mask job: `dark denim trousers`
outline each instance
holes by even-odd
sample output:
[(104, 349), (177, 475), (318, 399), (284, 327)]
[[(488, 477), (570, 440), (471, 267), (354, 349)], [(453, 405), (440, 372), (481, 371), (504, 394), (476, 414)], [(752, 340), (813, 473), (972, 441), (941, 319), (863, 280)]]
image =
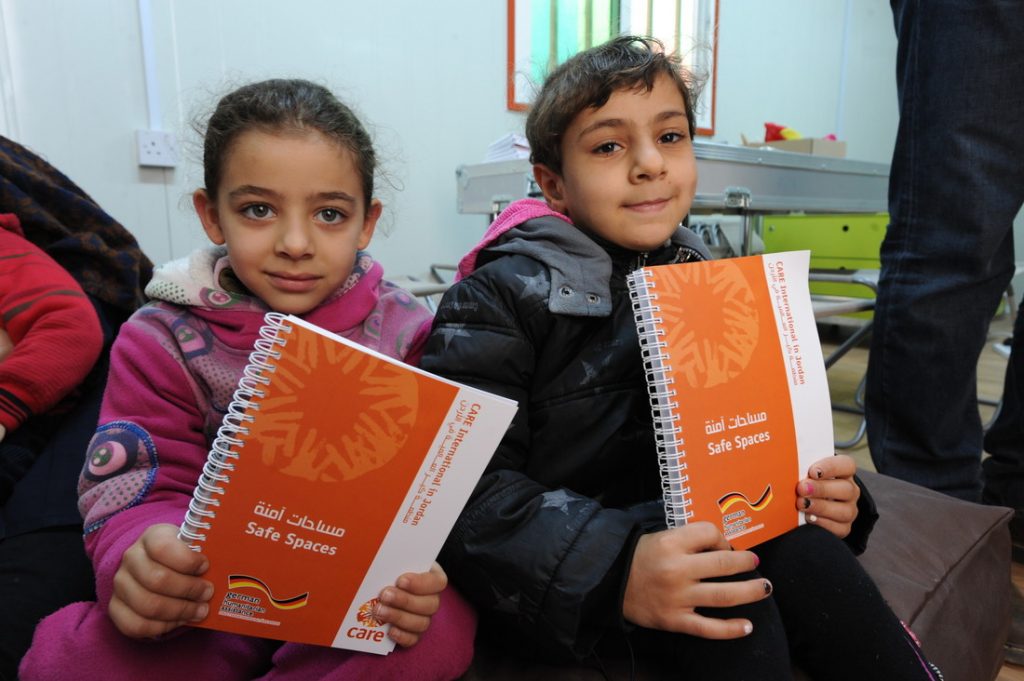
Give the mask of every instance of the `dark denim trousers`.
[(983, 435), (976, 394), (976, 365), (993, 315), (1014, 271), (1013, 221), (1024, 202), (1024, 0), (891, 0), (898, 41), (897, 74), (900, 120), (891, 168), (889, 192), (890, 224), (881, 251), (881, 273), (867, 378), (866, 404), (869, 446), (874, 463), (881, 472), (966, 499), (979, 501), (983, 485), (1001, 490), (1003, 503), (1024, 507), (1024, 416), (1020, 395), (1024, 380), (1024, 316), (1017, 319), (1002, 412), (984, 444), (995, 457), (981, 466)]

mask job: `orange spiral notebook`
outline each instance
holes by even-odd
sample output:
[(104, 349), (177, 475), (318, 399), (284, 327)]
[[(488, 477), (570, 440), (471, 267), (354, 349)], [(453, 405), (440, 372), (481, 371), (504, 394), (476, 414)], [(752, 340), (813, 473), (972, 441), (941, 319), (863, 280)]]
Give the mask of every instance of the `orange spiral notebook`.
[(795, 527), (804, 520), (796, 508), (796, 487), (812, 463), (834, 453), (830, 395), (808, 287), (809, 251), (801, 251), (641, 268), (628, 277), (645, 368), (656, 435), (667, 521), (670, 527), (701, 520), (715, 523), (735, 548), (748, 548)]
[(178, 536), (209, 558), (210, 568), (204, 576), (216, 585), (209, 616), (196, 626), (256, 636), (385, 654), (394, 647), (375, 615), (376, 597), (403, 573), (428, 570), (517, 409), (514, 402), (428, 374), (288, 315), (269, 313), (204, 468)]

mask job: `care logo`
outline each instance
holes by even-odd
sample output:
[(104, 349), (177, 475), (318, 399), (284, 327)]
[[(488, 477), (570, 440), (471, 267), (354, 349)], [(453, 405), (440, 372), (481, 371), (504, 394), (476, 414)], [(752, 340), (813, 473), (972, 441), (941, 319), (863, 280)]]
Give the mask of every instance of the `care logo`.
[(382, 630), (376, 630), (384, 624), (377, 616), (380, 599), (374, 598), (360, 606), (356, 615), (356, 619), (362, 626), (354, 626), (349, 628), (346, 633), (349, 638), (374, 642), (383, 642), (386, 633)]
[(383, 623), (377, 617), (377, 613), (379, 605), (379, 599), (374, 598), (360, 606), (356, 618), (359, 623), (366, 627), (375, 628), (382, 626)]

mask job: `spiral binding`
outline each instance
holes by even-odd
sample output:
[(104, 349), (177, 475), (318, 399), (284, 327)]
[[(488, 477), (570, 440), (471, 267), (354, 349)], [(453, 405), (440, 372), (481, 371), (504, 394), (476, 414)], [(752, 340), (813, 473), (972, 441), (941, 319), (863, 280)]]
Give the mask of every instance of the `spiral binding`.
[(659, 462), (666, 519), (669, 528), (684, 525), (691, 516), (687, 468), (685, 457), (684, 439), (679, 424), (677, 394), (666, 349), (665, 333), (653, 281), (649, 279), (647, 269), (638, 269), (626, 277), (637, 328), (653, 420), (656, 447)]
[(221, 500), (217, 498), (225, 493), (224, 486), (230, 482), (230, 474), (234, 469), (244, 442), (237, 435), (247, 435), (250, 431), (245, 424), (254, 421), (253, 411), (259, 411), (259, 401), (266, 394), (259, 386), (270, 384), (269, 374), (276, 370), (270, 360), (278, 360), (282, 354), (274, 346), (284, 346), (287, 339), (281, 333), (289, 333), (293, 328), (286, 324), (284, 313), (267, 312), (264, 318), (265, 325), (261, 327), (248, 361), (212, 445), (178, 534), (179, 538), (187, 542), (192, 550), (199, 552)]

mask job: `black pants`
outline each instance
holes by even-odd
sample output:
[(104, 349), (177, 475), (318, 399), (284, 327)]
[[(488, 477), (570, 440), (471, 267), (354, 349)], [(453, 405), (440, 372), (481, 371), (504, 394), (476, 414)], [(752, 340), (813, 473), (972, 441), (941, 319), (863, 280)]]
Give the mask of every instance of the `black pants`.
[(721, 641), (643, 629), (636, 630), (628, 640), (639, 671), (656, 670), (654, 677), (687, 681), (791, 681), (794, 663), (816, 681), (862, 681), (873, 678), (889, 681), (935, 681), (922, 654), (849, 548), (840, 540), (817, 526), (804, 526), (752, 549), (761, 558), (757, 574), (746, 573), (731, 579), (744, 580), (760, 575), (770, 580), (774, 588), (771, 597), (753, 604), (733, 608), (709, 609), (701, 613), (719, 618), (744, 617), (753, 621), (753, 634), (740, 639)]
[(0, 681), (12, 681), (17, 678), (17, 666), (30, 644), (37, 621), (70, 602), (95, 599), (93, 574), (91, 565), (85, 554), (81, 526), (45, 528), (44, 529), (0, 540)]

